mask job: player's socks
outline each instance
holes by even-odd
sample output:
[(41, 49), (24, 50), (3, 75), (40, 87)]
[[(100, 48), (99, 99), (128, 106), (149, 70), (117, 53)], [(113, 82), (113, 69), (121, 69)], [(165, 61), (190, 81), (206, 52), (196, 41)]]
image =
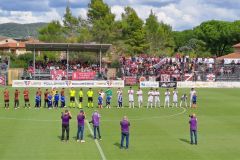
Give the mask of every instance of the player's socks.
[(94, 107), (93, 102), (91, 103), (92, 109)]
[(131, 108), (131, 101), (129, 104), (129, 108)]
[(79, 106), (79, 108), (82, 108), (82, 105), (80, 101)]
[(90, 105), (88, 102), (88, 105), (87, 103), (89, 109)]

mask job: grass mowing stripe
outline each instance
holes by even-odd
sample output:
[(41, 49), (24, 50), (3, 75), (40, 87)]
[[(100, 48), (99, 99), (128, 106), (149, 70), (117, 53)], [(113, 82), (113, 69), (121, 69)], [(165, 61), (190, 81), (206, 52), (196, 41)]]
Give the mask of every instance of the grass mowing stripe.
[[(97, 147), (102, 158), (102, 160), (107, 160), (103, 151), (97, 139), (94, 140)], [(93, 137), (93, 134), (94, 136), (93, 131), (87, 119), (86, 121), (87, 125), (89, 130)]]
[[(103, 151), (97, 139), (94, 140), (100, 154), (102, 158), (102, 160), (107, 160)], [(88, 120), (84, 121), (86, 122), (89, 130), (92, 136), (94, 136), (93, 131), (90, 125)], [(79, 105), (78, 101), (74, 101), (78, 104), (76, 105)]]

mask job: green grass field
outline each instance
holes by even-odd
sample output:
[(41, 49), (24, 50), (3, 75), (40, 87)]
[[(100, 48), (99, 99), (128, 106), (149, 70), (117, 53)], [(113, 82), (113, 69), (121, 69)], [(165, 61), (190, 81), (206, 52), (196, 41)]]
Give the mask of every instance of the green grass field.
[[(114, 107), (110, 109), (101, 109), (100, 113), (102, 117), (101, 126), (102, 139), (99, 143), (107, 160), (124, 160), (128, 159), (143, 160), (240, 160), (240, 140), (239, 136), (240, 130), (240, 109), (239, 100), (240, 94), (239, 89), (197, 89), (198, 97), (198, 108), (195, 110), (191, 109), (169, 108), (153, 109), (139, 108), (131, 109), (127, 108), (121, 109), (116, 109), (116, 90), (113, 90), (114, 94), (112, 103)], [(0, 102), (0, 124), (1, 128), (0, 135), (0, 160), (55, 160), (67, 159), (72, 160), (78, 159), (89, 160), (98, 160), (102, 158), (87, 126), (85, 126), (85, 137), (86, 143), (77, 143), (75, 139), (77, 130), (76, 116), (80, 109), (71, 109), (73, 116), (70, 126), (70, 142), (60, 142), (61, 128), (60, 116), (63, 109), (51, 110), (41, 108), (40, 110), (32, 109), (23, 109), (23, 97), (21, 93), (20, 104), (21, 108), (17, 110), (13, 110), (13, 98), (14, 88), (9, 87), (11, 95), (10, 110), (3, 109), (3, 88), (1, 89)], [(124, 115), (128, 116), (131, 124), (130, 133), (130, 147), (128, 150), (119, 148), (120, 142), (120, 127), (119, 123)], [(189, 134), (188, 115), (195, 112), (198, 119), (198, 139), (199, 145), (189, 145)], [(84, 110), (87, 114), (89, 120), (94, 109), (89, 109), (85, 107)], [(126, 107), (128, 98), (126, 94), (128, 87), (125, 87), (124, 94), (124, 104)], [(34, 96), (36, 89), (31, 89), (31, 104), (34, 105)], [(189, 94), (189, 89), (179, 89), (179, 95), (185, 92)], [(145, 95), (144, 100), (146, 105), (147, 96)], [(161, 96), (161, 102), (163, 105), (163, 96)], [(86, 97), (84, 100), (86, 107)], [(163, 94), (163, 88), (160, 93)], [(97, 104), (95, 95), (95, 104)], [(145, 94), (148, 90), (144, 90)], [(135, 104), (137, 99), (135, 97)]]

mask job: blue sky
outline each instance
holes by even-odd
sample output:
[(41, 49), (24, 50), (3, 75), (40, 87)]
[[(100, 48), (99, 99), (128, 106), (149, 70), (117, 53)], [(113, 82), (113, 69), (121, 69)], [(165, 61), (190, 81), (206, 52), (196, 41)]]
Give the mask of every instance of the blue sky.
[[(212, 19), (233, 21), (240, 19), (240, 0), (103, 0), (111, 6), (112, 12), (116, 15), (116, 19), (120, 19), (125, 6), (130, 6), (134, 8), (137, 12), (140, 17), (144, 20), (147, 18), (151, 10), (157, 15), (159, 21), (162, 21), (171, 25), (174, 30), (180, 30), (189, 29), (200, 24), (201, 22)], [(49, 22), (52, 20), (61, 20), (65, 10), (66, 5), (68, 0), (0, 0), (0, 23), (14, 22), (19, 23), (47, 22)], [(72, 11), (74, 15), (79, 16), (86, 17), (87, 10), (87, 6), (90, 0), (69, 0)]]

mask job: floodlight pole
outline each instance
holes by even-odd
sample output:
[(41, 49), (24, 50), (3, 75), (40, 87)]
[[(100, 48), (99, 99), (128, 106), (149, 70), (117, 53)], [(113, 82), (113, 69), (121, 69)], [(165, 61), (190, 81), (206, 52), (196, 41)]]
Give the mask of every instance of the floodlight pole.
[(101, 77), (102, 75), (102, 47), (101, 45), (100, 52), (100, 58), (99, 56), (100, 60), (100, 66), (99, 70)]
[(34, 49), (34, 54), (33, 61), (33, 65), (34, 73), (33, 71), (34, 75), (34, 79), (35, 81), (36, 68), (35, 63), (36, 63), (35, 59), (36, 59), (35, 46)]
[[(67, 47), (66, 55), (67, 53), (66, 57), (67, 55), (67, 80), (69, 80), (68, 76), (69, 66), (69, 51)], [(69, 47), (69, 46), (68, 45), (68, 47)]]

